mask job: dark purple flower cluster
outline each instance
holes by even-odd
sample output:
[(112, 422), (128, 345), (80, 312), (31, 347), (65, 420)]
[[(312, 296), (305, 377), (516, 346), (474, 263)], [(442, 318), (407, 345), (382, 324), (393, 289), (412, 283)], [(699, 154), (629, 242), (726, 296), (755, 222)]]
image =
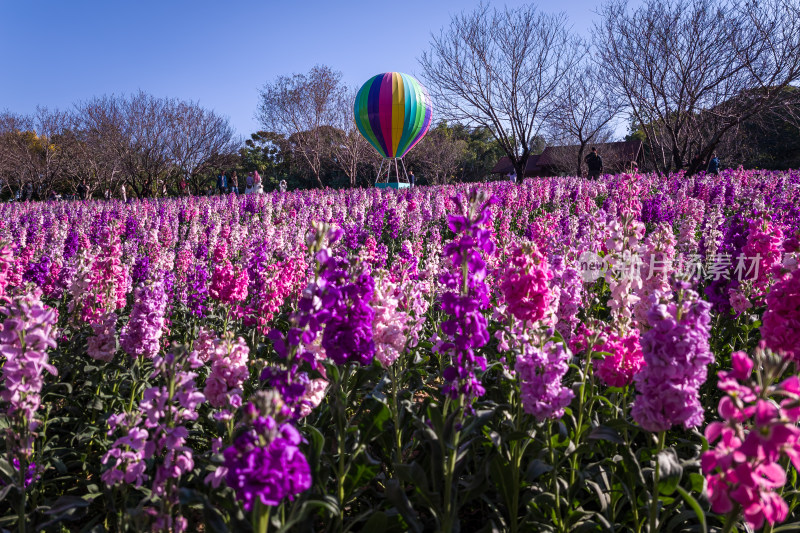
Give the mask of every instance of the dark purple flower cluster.
[[(40, 475), (36, 463), (30, 461), (25, 472), (24, 483), (23, 488), (27, 489), (32, 484), (40, 479)], [(15, 457), (11, 460), (15, 471), (15, 478), (11, 481), (16, 481), (17, 475), (16, 475), (20, 470), (20, 463), (19, 458)], [(4, 486), (7, 484), (0, 478), (0, 486)]]
[(297, 495), (310, 488), (312, 479), (307, 459), (298, 447), (304, 441), (299, 432), (290, 424), (279, 424), (270, 416), (258, 416), (235, 439), (233, 445), (224, 450), (224, 465), (227, 470), (225, 477), (226, 484), (235, 490), (237, 497), (243, 504), (246, 511), (252, 510), (256, 501), (260, 500), (263, 505), (277, 506), (286, 498), (292, 499)]
[(266, 239), (261, 242), (254, 245), (252, 253), (247, 263), (248, 283), (248, 294), (255, 295), (260, 294), (268, 277), (268, 270), (267, 266), (270, 261), (269, 243)]
[(299, 418), (307, 401), (306, 391), (310, 381), (308, 373), (299, 371), (298, 365), (293, 365), (288, 370), (272, 366), (265, 367), (260, 376), (261, 380), (266, 382), (268, 387), (278, 392), (286, 407), (282, 412), (283, 415), (296, 419)]
[(441, 324), (441, 331), (448, 338), (438, 345), (439, 352), (451, 354), (452, 365), (445, 369), (443, 376), (445, 380), (443, 391), (454, 399), (463, 394), (468, 404), (473, 398), (482, 396), (485, 391), (474, 372), (477, 367), (485, 371), (487, 359), (474, 351), (485, 345), (489, 339), (487, 318), (480, 312), (489, 305), (489, 292), (485, 281), (487, 270), (482, 254), (492, 255), (495, 249), (490, 230), (491, 214), (488, 205), (494, 201), (493, 197), (486, 202), (474, 192), (467, 203), (461, 194), (453, 199), (461, 215), (448, 215), (448, 227), (458, 236), (444, 247), (444, 254), (450, 258), (452, 270), (444, 272), (440, 277), (440, 281), (448, 290), (441, 295), (441, 310), (451, 316)]
[(76, 254), (79, 247), (79, 238), (78, 234), (74, 229), (70, 229), (65, 239), (63, 249), (63, 256), (65, 261), (70, 259)]
[(148, 256), (140, 256), (135, 262), (132, 269), (131, 274), (132, 282), (137, 284), (146, 281), (148, 277), (149, 270), (150, 260)]
[(651, 197), (645, 198), (642, 202), (642, 207), (641, 220), (645, 223), (652, 223), (657, 224), (663, 222), (671, 222), (674, 217), (672, 210), (667, 203), (665, 197), (661, 195), (656, 195)]
[[(741, 215), (736, 214), (725, 232), (724, 239), (717, 253), (719, 257), (724, 254), (735, 266), (738, 257), (747, 241), (748, 231), (748, 222)], [(712, 281), (705, 289), (706, 296), (716, 312), (727, 314), (731, 310), (729, 290), (737, 288), (740, 283), (732, 276), (719, 276), (719, 278)], [(710, 261), (711, 257), (705, 260)]]
[(384, 235), (393, 240), (398, 238), (400, 234), (400, 221), (397, 212), (393, 207), (385, 212), (384, 227), (383, 229)]
[[(318, 334), (322, 331), (321, 345), (327, 357), (337, 364), (353, 362), (365, 365), (371, 364), (375, 353), (372, 329), (374, 311), (369, 304), (374, 290), (374, 281), (369, 273), (352, 268), (346, 259), (333, 255), (328, 247), (322, 247), (315, 255), (318, 266), (318, 276), (303, 292), (298, 302), (298, 310), (292, 316), (293, 325), (285, 336), (275, 329), (269, 335), (279, 356), (289, 360), (294, 352), (314, 365), (316, 357), (306, 350), (298, 350), (303, 345), (309, 345), (317, 339)], [(342, 230), (319, 230), (312, 233), (311, 240), (321, 240), (323, 232), (330, 245), (336, 243), (342, 236)]]
[(699, 398), (699, 388), (707, 378), (707, 366), (715, 360), (709, 348), (708, 339), (710, 332), (710, 305), (689, 288), (689, 283), (679, 282), (672, 287), (679, 296), (677, 302), (667, 300), (658, 291), (650, 297), (653, 304), (648, 314), (648, 320), (651, 327), (641, 338), (641, 345), (645, 366), (635, 377), (637, 394), (631, 415), (644, 429), (654, 432), (665, 431), (678, 424), (688, 428), (697, 427), (703, 422), (704, 410)]
[(317, 254), (317, 259), (323, 266), (318, 284), (321, 291), (322, 308), (317, 314), (316, 319), (325, 325), (321, 343), (328, 357), (337, 364), (344, 364), (348, 362), (354, 362), (364, 365), (371, 365), (375, 352), (372, 327), (375, 312), (369, 304), (374, 291), (374, 281), (370, 274), (363, 271), (351, 277), (342, 267), (347, 264), (330, 256), (325, 249)]
[(52, 261), (48, 255), (42, 255), (38, 261), (34, 261), (28, 264), (23, 276), (23, 281), (35, 283), (38, 287), (42, 288), (46, 285)]
[(199, 244), (195, 251), (195, 259), (206, 260), (209, 254), (209, 249), (207, 244)]
[(124, 235), (126, 240), (136, 239), (139, 232), (139, 224), (137, 218), (132, 214), (127, 217), (125, 227), (125, 231)]
[(205, 305), (208, 294), (208, 283), (209, 273), (204, 263), (197, 263), (187, 276), (187, 297), (186, 306), (197, 316), (202, 317), (207, 309)]

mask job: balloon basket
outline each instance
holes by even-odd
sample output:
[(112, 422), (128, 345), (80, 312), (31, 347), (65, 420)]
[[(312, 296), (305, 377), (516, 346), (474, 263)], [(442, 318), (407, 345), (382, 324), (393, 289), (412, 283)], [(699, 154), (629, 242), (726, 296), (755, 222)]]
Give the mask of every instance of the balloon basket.
[[(403, 189), (411, 187), (404, 163), (403, 158), (386, 158), (381, 163), (375, 183), (375, 187), (381, 189)], [(394, 168), (394, 183), (391, 175)], [(402, 168), (402, 174), (400, 171)]]
[(385, 183), (375, 183), (375, 187), (379, 189), (404, 189), (412, 187), (409, 183), (398, 183), (400, 182), (389, 183), (383, 182)]

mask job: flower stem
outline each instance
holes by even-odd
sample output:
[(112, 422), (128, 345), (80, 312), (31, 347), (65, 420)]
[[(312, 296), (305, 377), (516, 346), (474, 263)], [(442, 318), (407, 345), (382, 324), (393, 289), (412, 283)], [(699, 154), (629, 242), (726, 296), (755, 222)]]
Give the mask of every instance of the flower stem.
[(734, 527), (736, 523), (741, 511), (741, 507), (737, 504), (733, 510), (727, 514), (725, 522), (721, 531), (721, 533), (729, 533)]
[(456, 520), (457, 506), (454, 501), (454, 497), (452, 491), (453, 480), (460, 438), (460, 431), (454, 429), (453, 441), (453, 445), (448, 455), (444, 474), (445, 480), (444, 491), (445, 489), (444, 504), (444, 521), (442, 531), (452, 531)]
[(27, 470), (27, 461), (19, 461), (19, 484), (18, 488), (20, 493), (20, 497), (18, 505), (18, 529), (19, 533), (25, 533), (26, 529), (26, 499), (27, 493), (25, 485), (25, 474)]
[[(458, 455), (458, 446), (461, 439), (461, 430), (458, 428), (461, 422), (461, 416), (457, 415), (453, 425), (453, 445), (449, 451), (445, 443), (443, 447), (446, 454), (448, 452), (444, 473), (444, 515), (442, 531), (453, 531), (457, 519), (458, 509), (455, 500), (458, 495), (453, 493), (453, 478), (455, 474)], [(464, 403), (462, 394), (456, 404), (456, 409), (459, 411)]]
[[(523, 440), (521, 439), (511, 442), (512, 484), (513, 489), (511, 502), (509, 502), (510, 533), (517, 533), (519, 530), (519, 523), (518, 516), (519, 512), (520, 482), (521, 466), (522, 458), (527, 447), (531, 440), (527, 437)], [(515, 420), (518, 424), (522, 423), (523, 415), (521, 402), (512, 400), (516, 405), (516, 416)]]
[(265, 505), (257, 498), (254, 505), (252, 518), (253, 530), (256, 533), (266, 533), (268, 529), (271, 507)]
[(656, 452), (656, 458), (654, 468), (653, 489), (650, 503), (649, 526), (649, 533), (653, 533), (656, 531), (658, 510), (659, 492), (660, 471), (657, 456), (664, 448), (666, 431), (661, 431), (658, 436), (658, 444)]
[(555, 497), (555, 503), (554, 508), (556, 515), (556, 530), (563, 531), (563, 524), (561, 514), (560, 487), (558, 481), (558, 470), (555, 463), (555, 451), (552, 443), (553, 437), (552, 424), (552, 420), (548, 418), (547, 425), (547, 433), (548, 441), (547, 445), (549, 452), (549, 460), (552, 468), (551, 473), (551, 478), (553, 485), (553, 493)]
[(338, 462), (337, 493), (339, 505), (339, 520), (340, 526), (344, 526), (345, 498), (345, 481), (347, 473), (346, 456), (346, 429), (347, 423), (346, 411), (348, 403), (349, 392), (347, 387), (348, 383), (350, 366), (348, 365), (340, 370), (337, 390), (334, 396), (338, 404), (335, 409), (336, 413), (336, 424), (338, 436)]
[[(575, 432), (575, 446), (579, 445), (582, 431), (582, 427), (584, 416), (584, 410), (586, 387), (587, 380), (592, 368), (591, 364), (594, 344), (590, 343), (587, 352), (586, 360), (583, 375), (583, 379), (579, 391), (577, 421)], [(571, 487), (575, 485), (578, 468), (578, 454), (573, 454), (571, 461), (570, 484)], [(593, 390), (592, 386), (589, 391)]]
[(390, 367), (390, 375), (392, 383), (392, 412), (394, 424), (395, 442), (395, 454), (394, 461), (396, 465), (402, 464), (402, 433), (400, 424), (399, 407), (399, 389), (397, 385), (397, 372), (395, 364), (391, 364)]

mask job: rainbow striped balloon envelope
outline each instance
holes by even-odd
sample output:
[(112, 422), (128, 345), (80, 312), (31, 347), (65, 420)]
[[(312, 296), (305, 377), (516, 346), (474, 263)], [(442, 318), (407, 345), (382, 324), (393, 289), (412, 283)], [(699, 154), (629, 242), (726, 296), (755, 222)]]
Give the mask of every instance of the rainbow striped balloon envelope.
[(395, 72), (377, 74), (366, 82), (358, 92), (354, 105), (355, 122), (361, 134), (383, 156), (389, 158), (401, 158), (423, 138), (431, 124), (431, 101), (427, 90), (413, 76)]

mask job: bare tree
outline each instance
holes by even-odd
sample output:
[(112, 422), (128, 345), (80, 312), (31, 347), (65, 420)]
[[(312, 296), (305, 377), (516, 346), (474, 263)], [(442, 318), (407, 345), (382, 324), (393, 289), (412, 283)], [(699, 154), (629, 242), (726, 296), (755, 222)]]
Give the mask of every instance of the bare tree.
[[(587, 62), (584, 66), (569, 73), (559, 91), (553, 110), (547, 121), (548, 137), (552, 144), (577, 146), (577, 150), (551, 150), (553, 157), (559, 159), (559, 166), (579, 177), (583, 174), (584, 159), (588, 146), (593, 143), (608, 142), (612, 136), (611, 125), (622, 109), (623, 104), (616, 94), (605, 89), (598, 66), (593, 62)], [(562, 152), (567, 152), (563, 161), (557, 156)]]
[(79, 182), (83, 182), (91, 195), (96, 190), (108, 190), (116, 193), (124, 182), (122, 162), (129, 146), (124, 137), (124, 119), (119, 98), (105, 96), (93, 99), (87, 102), (76, 104), (72, 119), (73, 124), (72, 128), (76, 136), (73, 152), (75, 156), (71, 174), (75, 178), (71, 184), (74, 193)]
[(467, 142), (462, 139), (457, 139), (445, 122), (435, 127), (430, 129), (426, 135), (405, 158), (407, 168), (414, 170), (417, 175), (425, 178), (428, 184), (434, 185), (444, 184), (452, 181), (467, 150)]
[(351, 188), (357, 186), (357, 181), (359, 170), (368, 160), (370, 153), (373, 149), (356, 128), (354, 116), (354, 105), (357, 89), (349, 88), (339, 92), (339, 100), (335, 106), (333, 115), (335, 130), (332, 147), (332, 155), (337, 165), (349, 179)]
[(167, 188), (167, 184), (176, 171), (171, 156), (171, 147), (174, 140), (176, 108), (178, 104), (175, 100), (159, 98), (141, 92), (121, 101), (124, 123), (121, 151), (126, 183), (138, 197), (165, 195)]
[(800, 79), (800, 14), (796, 0), (739, 1), (735, 0), (646, 0), (631, 11), (624, 0), (610, 0), (601, 10), (602, 20), (595, 28), (594, 34), (600, 57), (606, 66), (607, 90), (614, 91), (624, 100), (634, 121), (642, 126), (647, 137), (654, 168), (665, 172), (685, 167), (692, 174), (701, 168), (725, 135), (732, 132), (745, 120), (775, 106), (783, 105), (787, 87)]
[(66, 168), (71, 157), (62, 141), (69, 135), (67, 113), (42, 107), (38, 107), (32, 116), (5, 114), (2, 121), (4, 130), (2, 144), (3, 159), (7, 181), (18, 190), (27, 187), (41, 197), (46, 197), (49, 193), (64, 177)]
[(170, 155), (182, 178), (187, 179), (195, 194), (199, 194), (207, 185), (203, 182), (203, 175), (215, 167), (232, 163), (232, 158), (242, 144), (236, 136), (228, 119), (203, 108), (192, 102), (178, 102), (174, 111), (170, 147)]
[[(2, 179), (2, 189), (6, 190), (13, 196), (14, 192), (20, 190), (25, 181), (25, 174), (20, 167), (19, 161), (20, 157), (20, 137), (30, 130), (31, 126), (29, 118), (9, 112), (0, 113), (0, 179)], [(24, 143), (24, 149), (27, 150), (27, 143)]]
[(330, 150), (330, 130), (324, 127), (333, 125), (336, 121), (336, 109), (341, 99), (341, 93), (344, 89), (341, 83), (341, 74), (324, 65), (313, 67), (308, 74), (295, 74), (291, 76), (280, 76), (274, 82), (266, 84), (260, 92), (260, 101), (257, 113), (257, 117), (267, 130), (285, 135), (292, 143), (294, 153), (305, 162), (318, 186), (322, 188), (321, 172)]
[(516, 8), (506, 8), (502, 11), (482, 5), (473, 12), (455, 16), (448, 27), (432, 38), (431, 50), (423, 54), (420, 63), (434, 102), (448, 118), (468, 124), (489, 127), (513, 164), (518, 176), (522, 176), (535, 139), (540, 133), (546, 117), (551, 111), (559, 88), (585, 52), (585, 47), (567, 28), (566, 16), (541, 13), (532, 5)]
[(31, 190), (43, 198), (55, 189), (76, 191), (80, 183), (85, 184), (90, 195), (98, 189), (116, 194), (123, 183), (129, 186), (132, 193), (140, 197), (161, 194), (177, 188), (179, 178), (197, 179), (216, 165), (233, 163), (240, 145), (228, 120), (192, 102), (154, 97), (141, 92), (129, 97), (105, 96), (77, 104), (71, 113), (39, 108), (30, 116), (0, 113), (0, 178), (11, 191)]

